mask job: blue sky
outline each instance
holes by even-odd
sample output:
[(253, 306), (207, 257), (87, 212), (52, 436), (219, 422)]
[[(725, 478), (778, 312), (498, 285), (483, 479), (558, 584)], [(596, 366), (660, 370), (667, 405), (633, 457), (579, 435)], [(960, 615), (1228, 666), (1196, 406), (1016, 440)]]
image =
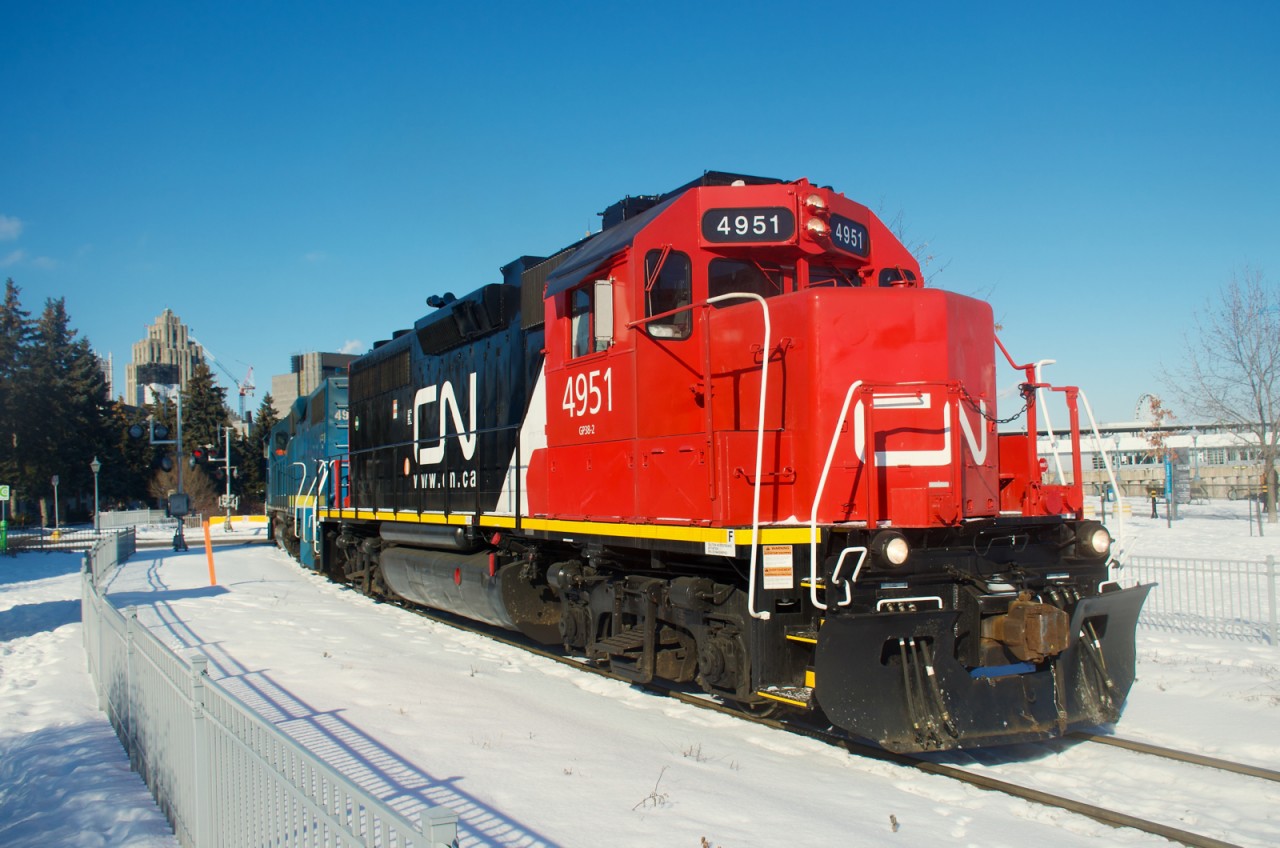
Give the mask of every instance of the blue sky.
[(927, 243), (935, 285), (990, 299), (1015, 358), (1058, 360), (1045, 376), (1083, 386), (1101, 419), (1130, 420), (1141, 393), (1175, 394), (1159, 380), (1159, 365), (1175, 362), (1195, 312), (1231, 274), (1248, 264), (1280, 278), (1280, 6), (1270, 3), (596, 3), (480, 3), (458, 6), (372, 3), (6, 4), (0, 14), (4, 131), (0, 133), (0, 277), (13, 277), (33, 314), (52, 296), (65, 296), (73, 325), (102, 353), (114, 353), (118, 389), (134, 342), (165, 307), (173, 309), (218, 359), (239, 375), (252, 364), (261, 395), (295, 352), (367, 348), (426, 313), (426, 296), (496, 282), (499, 266), (520, 255), (550, 253), (600, 226), (596, 213), (623, 195), (660, 193), (713, 168), (829, 184), (891, 219), (900, 215), (910, 243)]

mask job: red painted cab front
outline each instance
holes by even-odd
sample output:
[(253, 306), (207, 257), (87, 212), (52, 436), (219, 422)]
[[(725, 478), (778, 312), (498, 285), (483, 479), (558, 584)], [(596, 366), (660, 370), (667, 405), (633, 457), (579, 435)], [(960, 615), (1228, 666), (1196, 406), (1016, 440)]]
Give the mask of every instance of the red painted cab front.
[(999, 512), (991, 310), (984, 302), (922, 287), (919, 265), (869, 210), (833, 191), (801, 182), (693, 187), (595, 237), (579, 250), (578, 265), (554, 279), (548, 289), (546, 355), (548, 448), (534, 465), (545, 472), (544, 485), (529, 494), (534, 513), (559, 518), (720, 526), (810, 522), (831, 523), (867, 521), (924, 527)]

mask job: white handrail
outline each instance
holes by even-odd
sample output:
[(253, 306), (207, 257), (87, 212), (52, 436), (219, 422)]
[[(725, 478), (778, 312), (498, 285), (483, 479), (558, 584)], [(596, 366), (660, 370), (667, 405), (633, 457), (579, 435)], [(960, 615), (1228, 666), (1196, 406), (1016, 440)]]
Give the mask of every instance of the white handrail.
[[(307, 497), (313, 501), (311, 505), (313, 519), (317, 512), (315, 500), (315, 492), (318, 481), (318, 477), (313, 480), (311, 487), (308, 488), (308, 493)], [(299, 512), (305, 508), (305, 503), (299, 503), (298, 508)], [(299, 536), (300, 545), (303, 540), (304, 542), (304, 537)], [(314, 534), (314, 526), (313, 528), (313, 536)]]
[[(834, 456), (840, 433), (845, 424), (853, 395), (862, 384), (863, 380), (857, 380), (849, 388), (844, 399), (840, 414), (833, 433), (811, 509), (810, 528), (810, 589), (811, 601), (817, 609), (828, 609), (826, 605), (818, 599), (817, 532), (817, 516), (819, 503), (823, 494)], [(874, 467), (874, 436), (871, 437), (872, 445), (870, 450), (866, 451), (865, 468)], [(869, 528), (873, 517), (868, 515)]]
[(768, 620), (772, 615), (767, 611), (755, 610), (757, 553), (759, 546), (759, 511), (761, 489), (763, 484), (762, 477), (763, 448), (768, 378), (768, 367), (771, 354), (771, 323), (768, 305), (763, 297), (757, 294), (744, 292), (733, 292), (709, 298), (706, 302), (710, 304), (735, 299), (751, 299), (758, 302), (762, 310), (764, 329), (764, 337), (762, 353), (762, 370), (758, 416), (752, 523), (752, 541), (749, 570), (748, 610), (753, 619)]
[(319, 501), (320, 493), (324, 492), (330, 472), (329, 465), (326, 461), (319, 460), (320, 472), (317, 481), (317, 495), (316, 502), (312, 510), (312, 543), (313, 553), (320, 554), (319, 527), (320, 522), (319, 513)]
[[(1041, 388), (1037, 387), (1036, 391), (1037, 403), (1043, 415), (1049, 440), (1050, 449), (1054, 459), (1058, 474), (1059, 485), (1065, 482), (1065, 473), (1060, 456), (1057, 449), (1057, 438), (1050, 420), (1049, 406), (1044, 402)], [(1041, 372), (1042, 365), (1056, 364), (1056, 360), (1050, 359), (1043, 359), (1035, 363), (1035, 380), (1037, 386), (1043, 382)]]
[[(845, 581), (845, 599), (838, 604), (842, 606), (848, 606), (852, 601), (852, 587), (857, 582), (868, 555), (868, 548), (864, 546), (851, 546), (843, 549), (832, 572), (832, 584), (836, 585)], [(840, 580), (846, 558), (851, 553), (858, 553), (858, 559), (852, 575), (847, 581)]]
[[(1111, 486), (1117, 497), (1115, 515), (1116, 534), (1114, 538), (1114, 555), (1109, 559), (1117, 561), (1124, 555), (1124, 543), (1123, 532), (1124, 528), (1122, 503), (1119, 499), (1120, 495), (1120, 490), (1107, 452), (1102, 445), (1102, 438), (1091, 407), (1083, 390), (1079, 390), (1078, 396), (1082, 402), (1091, 427), (1093, 432), (1095, 445), (1103, 460), (1104, 466)], [(1083, 492), (1083, 481), (1078, 481), (1082, 487)]]
[(290, 467), (297, 465), (302, 467), (302, 475), (299, 483), (298, 490), (294, 497), (294, 501), (292, 507), (294, 530), (295, 537), (300, 537), (299, 529), (300, 517), (300, 511), (299, 502), (302, 497), (302, 493), (307, 479), (307, 467), (305, 463), (300, 461), (296, 461), (290, 464)]

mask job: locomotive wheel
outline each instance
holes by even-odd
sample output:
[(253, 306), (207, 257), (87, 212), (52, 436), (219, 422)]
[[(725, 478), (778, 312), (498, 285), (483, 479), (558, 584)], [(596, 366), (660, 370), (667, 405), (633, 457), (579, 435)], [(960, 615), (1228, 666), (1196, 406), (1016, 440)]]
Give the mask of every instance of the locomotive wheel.
[(377, 600), (384, 600), (388, 594), (385, 583), (382, 578), (380, 565), (371, 565), (363, 574), (360, 589), (363, 593)]
[(778, 702), (763, 699), (755, 702), (739, 701), (735, 702), (736, 707), (743, 713), (754, 718), (774, 718), (785, 710), (785, 705)]

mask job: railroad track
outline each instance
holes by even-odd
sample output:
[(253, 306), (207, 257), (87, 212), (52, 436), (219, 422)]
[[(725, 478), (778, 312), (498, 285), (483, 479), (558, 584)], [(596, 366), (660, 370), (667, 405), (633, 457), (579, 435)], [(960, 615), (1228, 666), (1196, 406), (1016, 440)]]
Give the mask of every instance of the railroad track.
[(1244, 764), (1127, 739), (1088, 733), (1073, 733), (1068, 737), (1082, 741), (1108, 745), (1162, 758), (1206, 767), (1276, 782), (1280, 782), (1280, 771)]
[[(981, 773), (956, 765), (938, 762), (922, 756), (895, 753), (849, 737), (843, 733), (807, 724), (802, 720), (783, 720), (767, 715), (757, 715), (729, 705), (701, 692), (694, 693), (669, 685), (656, 683), (643, 688), (698, 708), (731, 715), (743, 721), (814, 739), (843, 749), (856, 756), (897, 765), (929, 774), (948, 778), (984, 790), (997, 792), (1035, 804), (1074, 813), (1116, 828), (1130, 828), (1195, 848), (1242, 848), (1237, 844), (1136, 816), (1117, 810)], [(1259, 767), (1121, 738), (1087, 733), (1074, 733), (1065, 738), (1071, 743), (1107, 746), (1140, 754), (1263, 780), (1280, 782), (1280, 772)], [(558, 663), (611, 679), (632, 683), (630, 679), (594, 665), (584, 659), (550, 650), (503, 630), (473, 623), (461, 618), (412, 605), (391, 601), (407, 611), (454, 628), (484, 636)]]

